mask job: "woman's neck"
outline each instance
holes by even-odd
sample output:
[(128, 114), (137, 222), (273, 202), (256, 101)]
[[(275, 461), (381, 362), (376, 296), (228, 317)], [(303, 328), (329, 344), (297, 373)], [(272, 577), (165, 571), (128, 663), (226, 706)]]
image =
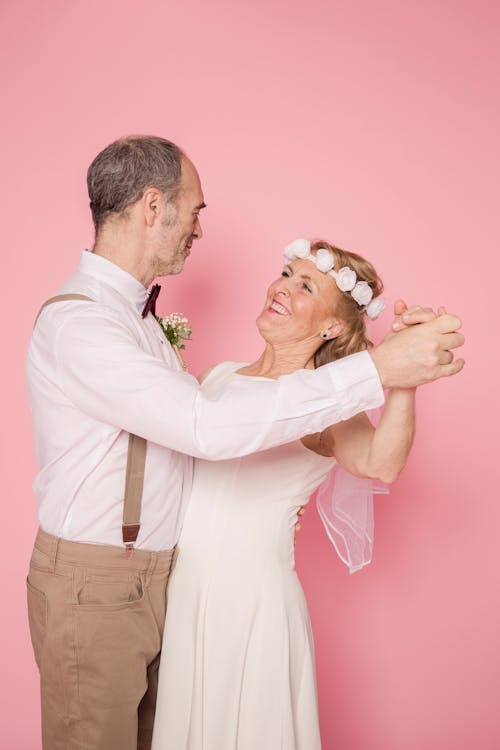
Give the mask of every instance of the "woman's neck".
[(274, 379), (286, 374), (292, 373), (300, 369), (314, 369), (314, 355), (309, 352), (299, 352), (295, 348), (277, 347), (267, 344), (265, 350), (258, 359), (254, 362), (241, 368), (239, 372), (244, 375), (265, 377)]

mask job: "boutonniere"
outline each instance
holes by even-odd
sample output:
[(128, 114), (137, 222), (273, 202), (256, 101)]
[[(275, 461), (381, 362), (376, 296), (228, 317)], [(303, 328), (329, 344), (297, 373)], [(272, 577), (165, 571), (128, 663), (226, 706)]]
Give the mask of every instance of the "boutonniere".
[(192, 331), (192, 327), (189, 323), (188, 319), (179, 313), (173, 313), (165, 317), (155, 316), (163, 332), (173, 348), (181, 364), (184, 371), (188, 368), (182, 357), (180, 350), (185, 349), (184, 341), (190, 340)]

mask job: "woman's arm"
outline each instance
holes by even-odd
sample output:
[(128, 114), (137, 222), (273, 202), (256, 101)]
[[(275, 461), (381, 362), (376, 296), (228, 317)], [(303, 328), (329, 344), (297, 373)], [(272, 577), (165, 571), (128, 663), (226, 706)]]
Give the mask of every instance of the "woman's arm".
[(334, 456), (342, 467), (354, 475), (378, 479), (386, 483), (395, 481), (406, 462), (413, 441), (415, 424), (415, 389), (394, 389), (389, 392), (381, 419), (376, 428), (372, 426), (366, 414), (359, 414), (349, 420), (329, 427), (322, 432), (303, 438), (303, 442), (309, 449), (326, 456)]
[[(354, 475), (378, 479), (387, 483), (394, 481), (405, 464), (413, 441), (415, 421), (415, 389), (393, 389), (389, 393), (383, 415), (376, 429), (371, 424), (365, 413), (361, 413), (346, 421), (326, 429), (322, 432), (303, 438), (302, 442), (310, 449), (322, 455), (335, 457), (341, 466)], [(431, 321), (447, 312), (444, 307), (439, 307), (437, 315), (430, 307), (414, 306), (410, 308), (403, 299), (397, 299), (394, 305), (394, 321), (391, 330), (386, 338), (391, 338), (408, 326)]]

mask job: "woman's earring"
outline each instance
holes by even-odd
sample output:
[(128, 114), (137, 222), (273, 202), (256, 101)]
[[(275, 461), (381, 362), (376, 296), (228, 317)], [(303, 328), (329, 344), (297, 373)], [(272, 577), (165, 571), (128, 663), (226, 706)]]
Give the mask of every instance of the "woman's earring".
[(329, 339), (329, 336), (327, 332), (323, 332), (320, 334), (322, 339), (326, 341), (327, 340)]

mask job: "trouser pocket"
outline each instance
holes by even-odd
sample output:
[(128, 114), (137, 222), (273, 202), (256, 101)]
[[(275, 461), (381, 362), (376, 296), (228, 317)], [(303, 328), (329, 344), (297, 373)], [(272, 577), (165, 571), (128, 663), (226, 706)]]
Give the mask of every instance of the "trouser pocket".
[(40, 667), (42, 652), (47, 626), (47, 601), (45, 593), (34, 587), (31, 583), (28, 576), (27, 581), (27, 593), (28, 613), (30, 634), (36, 663)]
[(101, 575), (93, 573), (84, 573), (75, 584), (77, 604), (93, 607), (120, 607), (142, 599), (144, 592), (142, 577), (138, 575), (117, 576), (113, 575)]

